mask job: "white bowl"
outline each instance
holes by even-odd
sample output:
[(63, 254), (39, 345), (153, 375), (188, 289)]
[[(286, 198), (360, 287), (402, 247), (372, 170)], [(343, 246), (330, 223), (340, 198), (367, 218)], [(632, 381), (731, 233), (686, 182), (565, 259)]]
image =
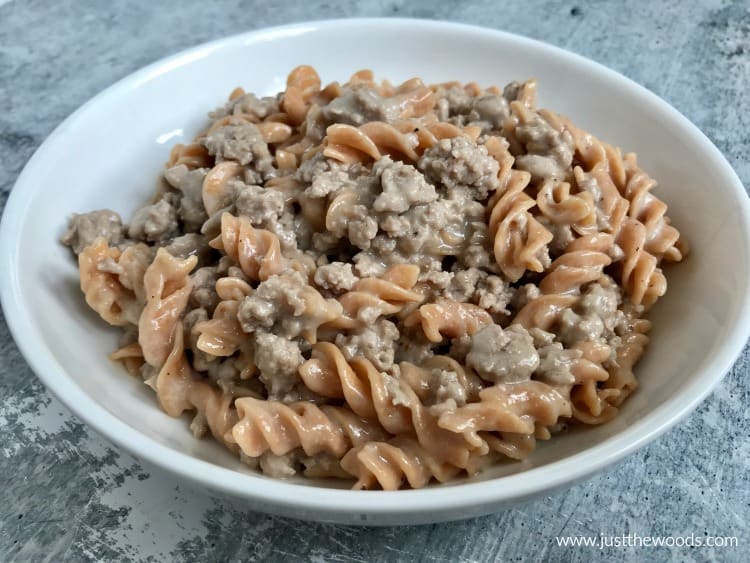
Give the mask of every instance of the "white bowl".
[[(728, 371), (750, 333), (750, 205), (739, 179), (714, 145), (688, 120), (656, 96), (621, 75), (571, 53), (522, 37), (480, 28), (429, 21), (388, 19), (314, 22), (252, 32), (202, 45), (154, 64), (118, 82), (76, 111), (55, 130), (26, 165), (7, 203), (0, 232), (0, 288), (6, 319), (24, 356), (49, 389), (91, 427), (141, 459), (206, 487), (246, 499), (252, 508), (311, 520), (376, 524), (424, 523), (484, 514), (581, 479), (646, 445), (695, 408)], [(414, 491), (358, 492), (303, 481), (280, 481), (253, 474), (216, 444), (192, 438), (185, 419), (171, 419), (159, 409), (151, 390), (108, 360), (106, 354), (115, 348), (117, 331), (108, 328), (86, 307), (79, 289), (75, 261), (57, 241), (71, 212), (111, 207), (127, 217), (148, 198), (172, 144), (191, 138), (205, 122), (205, 112), (221, 104), (236, 85), (263, 95), (282, 90), (289, 70), (302, 62), (316, 66), (324, 80), (345, 79), (358, 68), (372, 67), (378, 76), (397, 81), (418, 75), (429, 81), (462, 80), (488, 85), (535, 76), (540, 82), (540, 105), (556, 109), (609, 142), (639, 153), (641, 165), (661, 182), (657, 193), (669, 203), (671, 216), (693, 248), (687, 261), (668, 269), (669, 293), (652, 311), (652, 342), (636, 372), (642, 385), (613, 422), (564, 435), (542, 445), (528, 461), (498, 466), (475, 478)]]

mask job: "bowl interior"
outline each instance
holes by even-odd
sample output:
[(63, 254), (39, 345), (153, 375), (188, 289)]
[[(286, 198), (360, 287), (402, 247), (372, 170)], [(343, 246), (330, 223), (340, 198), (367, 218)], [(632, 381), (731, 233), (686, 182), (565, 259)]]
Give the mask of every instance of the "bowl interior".
[[(341, 80), (360, 68), (372, 68), (378, 76), (395, 82), (417, 75), (428, 81), (476, 81), (486, 86), (534, 76), (539, 80), (540, 105), (560, 112), (607, 141), (638, 154), (641, 163), (660, 183), (656, 193), (669, 204), (669, 213), (692, 247), (688, 260), (667, 270), (669, 293), (652, 311), (653, 329), (651, 344), (637, 371), (641, 386), (612, 423), (564, 435), (545, 444), (526, 462), (495, 466), (474, 479), (482, 481), (550, 464), (600, 445), (617, 443), (618, 448), (631, 448), (646, 434), (660, 431), (682, 402), (698, 400), (700, 387), (710, 387), (723, 375), (710, 368), (717, 355), (739, 352), (726, 349), (736, 338), (748, 286), (748, 248), (746, 203), (736, 189), (738, 181), (720, 155), (692, 126), (662, 102), (616, 74), (564, 52), (518, 37), (465, 27), (403, 21), (353, 22), (335, 28), (313, 24), (243, 36), (202, 47), (134, 75), (105, 92), (65, 123), (41, 149), (18, 184), (13, 204), (12, 231), (4, 233), (10, 268), (4, 289), (6, 312), (25, 316), (25, 327), (14, 330), (28, 355), (43, 355), (52, 367), (40, 376), (60, 396), (69, 385), (77, 388), (118, 420), (165, 447), (223, 467), (248, 472), (229, 454), (209, 440), (196, 441), (189, 432), (187, 419), (172, 420), (159, 409), (152, 391), (106, 358), (116, 345), (118, 331), (106, 327), (86, 306), (79, 289), (75, 259), (57, 242), (71, 213), (109, 207), (127, 217), (149, 197), (172, 144), (187, 141), (205, 122), (206, 112), (222, 104), (235, 85), (260, 94), (271, 94), (283, 89), (287, 72), (300, 63), (315, 65), (324, 81)], [(99, 430), (117, 440), (99, 417)], [(90, 420), (75, 403), (68, 406)], [(314, 485), (335, 486), (323, 481)]]

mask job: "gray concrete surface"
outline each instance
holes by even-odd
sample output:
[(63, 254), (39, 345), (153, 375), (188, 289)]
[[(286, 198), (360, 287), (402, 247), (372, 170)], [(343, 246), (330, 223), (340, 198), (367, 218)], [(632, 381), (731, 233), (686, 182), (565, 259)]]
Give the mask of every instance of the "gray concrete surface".
[[(44, 390), (21, 357), (0, 316), (0, 561), (238, 561), (568, 561), (748, 561), (750, 511), (748, 389), (750, 352), (746, 349), (731, 373), (695, 414), (649, 447), (609, 471), (568, 490), (498, 514), (468, 521), (422, 527), (367, 529), (314, 524), (266, 516), (241, 503), (218, 500), (142, 465), (87, 429)], [(200, 42), (245, 30), (306, 19), (352, 16), (405, 16), (453, 20), (490, 26), (544, 40), (604, 63), (658, 93), (695, 122), (724, 152), (747, 186), (750, 178), (750, 7), (747, 2), (702, 1), (596, 1), (390, 0), (295, 2), (190, 1), (136, 2), (0, 0), (0, 210), (24, 162), (62, 119), (98, 91), (147, 63)], [(738, 536), (739, 549), (682, 548), (563, 548), (556, 545), (555, 536), (609, 534)]]

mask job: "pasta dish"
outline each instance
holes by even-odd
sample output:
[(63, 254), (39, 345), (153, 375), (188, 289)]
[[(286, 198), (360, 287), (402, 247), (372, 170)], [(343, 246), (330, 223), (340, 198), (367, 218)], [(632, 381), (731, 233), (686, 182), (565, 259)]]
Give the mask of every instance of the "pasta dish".
[(512, 82), (502, 89), (455, 82), (429, 85), (415, 78), (398, 85), (376, 80), (370, 71), (359, 71), (347, 82), (324, 85), (313, 67), (299, 66), (289, 74), (285, 91), (263, 98), (236, 88), (193, 142), (174, 146), (153, 197), (126, 225), (117, 213), (106, 209), (73, 216), (62, 240), (76, 253), (85, 302), (107, 323), (123, 328), (121, 347), (110, 356), (153, 388), (161, 408), (173, 418), (190, 412), (195, 437), (212, 436), (252, 467), (274, 477), (350, 478), (358, 489), (416, 488), (477, 472), (491, 463), (527, 458), (538, 444), (574, 424), (595, 425), (609, 421), (639, 384), (633, 370), (648, 341), (647, 311), (668, 290), (662, 264), (681, 261), (687, 248), (665, 213), (668, 207), (652, 193), (657, 183), (627, 154), (580, 129), (563, 116), (536, 106), (536, 81)]

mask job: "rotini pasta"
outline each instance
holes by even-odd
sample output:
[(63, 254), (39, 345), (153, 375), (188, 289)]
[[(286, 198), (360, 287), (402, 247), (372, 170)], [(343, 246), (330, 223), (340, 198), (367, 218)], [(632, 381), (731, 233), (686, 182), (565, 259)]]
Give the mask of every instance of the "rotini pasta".
[(350, 449), (364, 442), (368, 442), (383, 435), (376, 424), (352, 416), (339, 407), (327, 406), (320, 407), (309, 402), (299, 402), (288, 404), (272, 401), (263, 401), (249, 397), (237, 399), (235, 403), (240, 421), (232, 427), (229, 439), (237, 443), (245, 455), (256, 458), (269, 450), (276, 455), (283, 455), (299, 447), (308, 455), (326, 453), (340, 458)]
[(658, 265), (658, 259), (647, 251), (645, 247), (648, 233), (646, 227), (641, 223), (629, 218), (624, 223), (618, 238), (618, 243), (623, 250), (624, 256), (621, 266), (621, 282), (624, 289), (630, 296), (632, 302), (636, 305), (642, 304), (647, 308), (666, 292), (666, 279)]
[(213, 318), (196, 323), (193, 328), (193, 332), (199, 335), (197, 343), (198, 349), (212, 356), (221, 357), (230, 356), (239, 350), (242, 345), (247, 339), (247, 335), (243, 333), (237, 316), (240, 302), (252, 292), (252, 288), (245, 282), (240, 279), (228, 277), (217, 280), (216, 289), (218, 296), (222, 300), (214, 310)]
[(428, 484), (433, 478), (440, 482), (445, 482), (457, 475), (461, 469), (439, 460), (420, 446), (416, 440), (401, 437), (388, 442), (369, 442), (357, 448), (350, 450), (342, 460), (341, 464), (344, 470), (357, 478), (354, 489), (372, 489), (378, 486), (384, 490), (397, 490), (406, 482), (411, 488), (420, 488)]
[[(501, 270), (509, 280), (516, 281), (528, 270), (535, 272), (542, 272), (548, 264), (549, 260), (547, 246), (554, 237), (529, 211), (536, 206), (536, 201), (524, 192), (531, 178), (529, 172), (514, 170), (508, 166), (509, 156), (502, 153), (498, 156), (499, 151), (489, 153), (499, 161), (502, 176), (500, 178), (501, 188), (488, 201), (489, 218), (488, 222), (490, 238), (493, 242), (494, 256)], [(498, 142), (490, 146), (501, 147)]]
[(533, 434), (517, 434), (505, 432), (497, 433), (481, 433), (482, 437), (488, 444), (491, 451), (498, 453), (507, 458), (514, 460), (523, 460), (530, 456), (536, 448), (537, 437)]
[(370, 122), (359, 127), (343, 124), (332, 125), (327, 130), (326, 141), (327, 145), (323, 151), (323, 156), (348, 164), (359, 162), (365, 162), (369, 159), (376, 161), (386, 154), (403, 158), (413, 162), (417, 160), (418, 156), (415, 150), (419, 143), (417, 135), (410, 133), (403, 133), (392, 125), (380, 122)]
[(79, 256), (80, 287), (84, 294), (87, 304), (95, 311), (109, 324), (117, 326), (124, 326), (128, 324), (136, 324), (138, 320), (139, 310), (135, 293), (124, 285), (118, 275), (102, 267), (107, 263), (116, 264), (122, 258), (122, 252), (117, 248), (110, 248), (104, 239), (98, 238), (89, 246), (84, 249)]
[(549, 294), (563, 294), (580, 291), (581, 287), (591, 282), (597, 281), (603, 274), (603, 269), (611, 263), (611, 258), (604, 252), (614, 244), (611, 235), (602, 234), (586, 235), (574, 241), (567, 246), (566, 251), (551, 264), (545, 276), (538, 285), (542, 293)]
[(570, 424), (597, 425), (613, 419), (639, 385), (634, 366), (646, 349), (650, 324), (643, 315), (667, 290), (665, 263), (681, 261), (688, 249), (655, 193), (656, 184), (635, 159), (575, 126), (566, 118), (536, 105), (536, 81), (513, 82), (502, 88), (450, 82), (428, 86), (416, 77), (399, 84), (376, 80), (372, 71), (357, 71), (347, 82), (324, 84), (314, 68), (300, 65), (289, 74), (284, 92), (262, 98), (237, 87), (192, 142), (173, 147), (154, 197), (125, 225), (113, 210), (74, 215), (62, 240), (78, 256), (80, 283), (87, 304), (104, 320), (125, 330), (120, 348), (109, 356), (152, 388), (162, 409), (173, 418), (189, 413), (194, 436), (210, 435), (251, 467), (277, 477), (352, 478), (356, 489), (416, 488), (473, 474), (501, 460), (523, 460)]
[(141, 347), (145, 361), (152, 366), (159, 367), (164, 363), (171, 350), (179, 320), (186, 308), (192, 287), (192, 283), (188, 275), (196, 265), (198, 259), (194, 256), (183, 260), (174, 257), (163, 249), (159, 249), (153, 262), (145, 271), (143, 281), (146, 294), (146, 303), (138, 322), (139, 343)]
[(422, 446), (441, 458), (459, 467), (466, 467), (471, 451), (484, 446), (483, 442), (477, 439), (468, 441), (459, 433), (444, 432), (437, 425), (437, 419), (428, 412), (415, 393), (408, 385), (400, 384), (399, 380), (380, 372), (365, 358), (356, 358), (348, 363), (336, 345), (320, 342), (313, 349), (313, 358), (300, 367), (300, 374), (308, 388), (326, 397), (343, 398), (356, 414), (366, 419), (377, 420), (385, 430), (394, 435), (415, 434)]
[[(601, 377), (599, 386), (592, 383), (576, 386), (571, 392), (571, 400), (574, 416), (578, 420), (587, 424), (600, 424), (612, 419), (618, 412), (617, 408), (638, 387), (638, 382), (633, 372), (633, 367), (641, 356), (648, 341), (647, 333), (650, 328), (650, 321), (643, 319), (634, 319), (628, 324), (627, 329), (615, 351), (615, 358), (611, 361), (607, 361), (607, 377)], [(605, 359), (599, 358), (603, 364)]]
[(139, 344), (136, 342), (121, 347), (117, 350), (109, 355), (109, 359), (113, 361), (120, 361), (126, 369), (131, 375), (137, 375), (144, 364), (143, 354)]
[(208, 215), (211, 216), (225, 208), (231, 203), (232, 195), (228, 187), (229, 180), (237, 177), (242, 173), (243, 169), (237, 162), (231, 161), (225, 161), (216, 165), (207, 173), (202, 186), (202, 199), (203, 205)]
[(596, 213), (592, 194), (588, 192), (581, 192), (577, 194), (571, 194), (571, 184), (564, 182), (557, 182), (551, 179), (544, 182), (539, 188), (536, 199), (537, 207), (545, 219), (556, 225), (566, 225), (579, 235), (593, 234), (597, 232)]
[(558, 322), (563, 311), (571, 308), (578, 300), (576, 296), (568, 295), (560, 295), (554, 294), (539, 297), (529, 302), (519, 311), (513, 322), (520, 324), (528, 329), (537, 328), (548, 332), (553, 329)]
[(466, 134), (466, 128), (461, 128), (456, 125), (439, 121), (433, 116), (434, 119), (430, 120), (424, 119), (414, 119), (404, 120), (394, 123), (393, 126), (403, 134), (413, 134), (416, 136), (417, 144), (414, 150), (416, 154), (420, 156), (428, 149), (436, 145), (439, 140), (454, 138)]
[[(186, 411), (196, 411), (194, 423), (199, 420), (201, 426), (205, 425), (215, 438), (232, 449), (234, 445), (224, 440), (224, 436), (237, 422), (236, 412), (232, 406), (233, 397), (216, 388), (196, 379), (184, 353), (182, 328), (175, 330), (174, 344), (167, 358), (158, 373), (146, 380), (146, 384), (153, 388), (164, 411), (170, 416), (177, 417)], [(204, 429), (200, 428), (196, 434), (201, 435)]]
[(161, 364), (160, 369), (144, 382), (155, 390), (160, 406), (169, 416), (176, 417), (180, 416), (183, 412), (191, 410), (193, 406), (190, 401), (190, 390), (193, 383), (192, 370), (185, 356), (183, 343), (184, 337), (181, 327), (177, 327), (172, 337), (172, 344), (167, 356)]
[(287, 86), (281, 104), (281, 108), (285, 113), (292, 124), (297, 125), (301, 124), (304, 120), (309, 110), (312, 98), (320, 91), (321, 85), (320, 77), (312, 67), (308, 66), (297, 66), (289, 75), (287, 79)]
[(472, 402), (477, 400), (479, 392), (482, 388), (481, 380), (472, 371), (449, 356), (436, 355), (425, 359), (418, 365), (403, 361), (399, 365), (401, 378), (412, 388), (420, 400), (424, 402), (435, 392), (435, 370), (455, 374), (456, 381), (465, 392), (467, 401)]
[(405, 264), (391, 267), (384, 274), (377, 278), (364, 278), (357, 281), (351, 290), (340, 297), (338, 301), (342, 304), (343, 314), (338, 318), (325, 324), (325, 328), (334, 329), (351, 329), (374, 322), (378, 317), (395, 315), (404, 309), (405, 305), (412, 303), (420, 303), (425, 299), (422, 295), (412, 290), (416, 283), (420, 268)]
[(504, 432), (518, 434), (533, 434), (537, 423), (546, 426), (556, 424), (559, 418), (572, 415), (569, 401), (558, 391), (543, 383), (534, 381), (509, 384), (499, 384), (482, 390), (479, 394), (479, 402), (468, 404), (453, 411), (441, 414), (438, 424), (442, 428), (457, 432), (477, 432), (481, 431)]
[(679, 262), (682, 258), (682, 251), (677, 245), (680, 237), (679, 233), (668, 221), (665, 215), (667, 208), (666, 204), (654, 196), (651, 192), (657, 183), (638, 167), (636, 155), (630, 153), (623, 158), (626, 177), (626, 182), (622, 191), (623, 195), (630, 203), (628, 215), (643, 224), (646, 229), (646, 251), (658, 258)]
[(254, 280), (264, 280), (273, 275), (282, 272), (284, 264), (279, 241), (277, 236), (267, 230), (254, 228), (250, 221), (243, 217), (236, 217), (228, 213), (224, 213), (221, 218), (221, 235), (210, 242), (210, 245), (230, 257), (236, 260), (245, 275)]
[(458, 338), (465, 336), (470, 336), (484, 327), (492, 323), (492, 317), (487, 311), (478, 306), (468, 303), (457, 302), (444, 299), (434, 303), (423, 305), (406, 319), (404, 324), (408, 327), (419, 324), (424, 332), (425, 336), (432, 342), (441, 342), (445, 337)]
[(192, 143), (188, 145), (178, 144), (173, 147), (166, 165), (167, 169), (180, 165), (184, 165), (190, 169), (203, 168), (209, 166), (210, 162), (210, 156), (204, 146), (199, 143)]

